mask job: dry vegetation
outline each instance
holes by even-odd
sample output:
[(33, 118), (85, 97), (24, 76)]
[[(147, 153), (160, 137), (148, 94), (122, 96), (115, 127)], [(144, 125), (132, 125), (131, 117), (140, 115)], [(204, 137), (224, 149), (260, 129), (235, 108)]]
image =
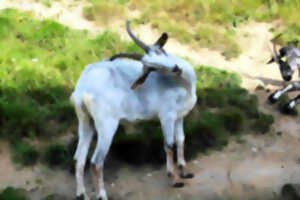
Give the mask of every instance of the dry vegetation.
[(221, 1), (211, 0), (207, 1), (201, 0), (171, 0), (163, 1), (155, 0), (151, 1), (143, 0), (114, 0), (109, 2), (102, 0), (98, 1), (94, 0), (88, 0), (92, 6), (85, 7), (83, 12), (87, 19), (96, 20), (97, 22), (106, 24), (115, 19), (123, 19), (124, 15), (137, 10), (141, 14), (133, 19), (136, 23), (149, 24), (154, 28), (167, 32), (182, 43), (190, 45), (194, 47), (204, 47), (218, 50), (222, 52), (225, 57), (229, 59), (238, 56), (240, 52), (240, 48), (235, 39), (235, 28), (241, 23), (252, 20), (261, 21), (265, 21), (280, 20), (284, 26), (281, 30), (276, 30), (276, 34), (283, 31), (285, 34), (280, 41), (283, 44), (291, 43), (297, 46), (299, 41), (299, 28), (300, 24), (299, 19), (300, 15), (298, 11), (300, 7), (300, 0), (225, 0)]

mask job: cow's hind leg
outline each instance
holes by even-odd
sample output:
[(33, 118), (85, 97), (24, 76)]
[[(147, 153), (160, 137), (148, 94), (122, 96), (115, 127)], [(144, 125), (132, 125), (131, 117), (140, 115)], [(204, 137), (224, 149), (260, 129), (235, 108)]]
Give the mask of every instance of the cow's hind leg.
[(106, 191), (104, 185), (104, 176), (103, 172), (104, 162), (106, 156), (110, 148), (112, 141), (114, 135), (117, 129), (119, 122), (119, 120), (114, 119), (105, 117), (107, 118), (103, 119), (96, 119), (95, 122), (96, 129), (98, 138), (97, 139), (97, 143), (95, 151), (92, 157), (92, 159), (93, 171), (96, 178), (96, 194), (97, 200), (107, 200), (107, 196)]
[(75, 155), (74, 154), (74, 158), (76, 161), (76, 180), (77, 184), (76, 195), (76, 199), (84, 200), (88, 200), (89, 199), (85, 189), (84, 182), (84, 170), (87, 156), (90, 145), (93, 136), (94, 130), (92, 122), (91, 124), (91, 120), (90, 116), (81, 109), (81, 107), (75, 107), (77, 116), (78, 117), (79, 125), (78, 131), (79, 139)]
[(195, 176), (191, 173), (186, 173), (185, 170), (186, 162), (184, 156), (184, 141), (185, 139), (183, 127), (183, 120), (182, 118), (175, 121), (175, 137), (177, 148), (177, 164), (179, 168), (180, 172), (180, 177), (183, 178), (192, 178)]

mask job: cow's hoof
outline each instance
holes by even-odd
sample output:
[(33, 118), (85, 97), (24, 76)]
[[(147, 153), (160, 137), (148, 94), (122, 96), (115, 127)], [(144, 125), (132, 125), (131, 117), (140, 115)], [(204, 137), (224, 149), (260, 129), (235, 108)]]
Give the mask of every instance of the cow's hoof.
[(81, 195), (76, 197), (75, 200), (84, 200), (84, 195), (82, 193)]
[(293, 107), (289, 105), (291, 104), (290, 103), (291, 102), (287, 103), (282, 106), (281, 105), (280, 111), (285, 114), (293, 114)]
[(277, 92), (277, 91), (273, 93), (268, 97), (269, 102), (272, 104), (276, 103), (278, 100), (279, 99), (274, 98), (274, 97)]
[(180, 188), (184, 187), (184, 183), (182, 182), (177, 182), (173, 184), (173, 187), (176, 188)]
[(181, 174), (180, 177), (184, 179), (189, 179), (194, 178), (194, 174), (192, 173), (188, 173), (184, 174)]

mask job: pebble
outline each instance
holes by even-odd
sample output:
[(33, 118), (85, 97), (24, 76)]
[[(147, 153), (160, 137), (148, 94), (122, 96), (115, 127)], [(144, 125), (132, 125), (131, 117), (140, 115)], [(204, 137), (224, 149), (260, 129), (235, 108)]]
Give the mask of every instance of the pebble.
[(258, 153), (258, 149), (256, 147), (252, 147), (251, 150), (256, 153), (257, 151)]

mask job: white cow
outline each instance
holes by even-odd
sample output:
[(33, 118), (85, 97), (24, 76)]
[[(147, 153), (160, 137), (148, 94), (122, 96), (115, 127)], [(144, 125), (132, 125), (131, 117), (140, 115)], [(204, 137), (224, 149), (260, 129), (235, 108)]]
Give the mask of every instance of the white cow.
[[(196, 102), (196, 75), (194, 69), (187, 61), (165, 52), (163, 46), (166, 42), (168, 37), (165, 32), (154, 45), (148, 46), (134, 36), (130, 29), (130, 23), (127, 22), (126, 27), (129, 35), (137, 45), (145, 51), (145, 55), (133, 54), (119, 54), (114, 56), (110, 59), (88, 65), (85, 69), (80, 77), (72, 94), (71, 100), (75, 108), (79, 123), (79, 140), (76, 152), (74, 158), (76, 162), (77, 199), (88, 199), (84, 185), (84, 168), (86, 161), (88, 151), (94, 132), (97, 132), (97, 145), (91, 160), (95, 176), (97, 180), (97, 200), (107, 200), (106, 191), (104, 187), (103, 174), (103, 167), (105, 158), (108, 152), (117, 129), (120, 122), (133, 122), (139, 120), (159, 119), (161, 123), (165, 143), (164, 148), (167, 156), (167, 171), (172, 180), (173, 187), (183, 187), (183, 183), (179, 178), (192, 178), (193, 174), (184, 172), (184, 167), (186, 164), (184, 157), (184, 140), (183, 119), (192, 109)], [(180, 173), (177, 173), (176, 167), (173, 160), (173, 147), (175, 143), (177, 147), (178, 164)], [(121, 59), (122, 57), (134, 59), (135, 60)]]

